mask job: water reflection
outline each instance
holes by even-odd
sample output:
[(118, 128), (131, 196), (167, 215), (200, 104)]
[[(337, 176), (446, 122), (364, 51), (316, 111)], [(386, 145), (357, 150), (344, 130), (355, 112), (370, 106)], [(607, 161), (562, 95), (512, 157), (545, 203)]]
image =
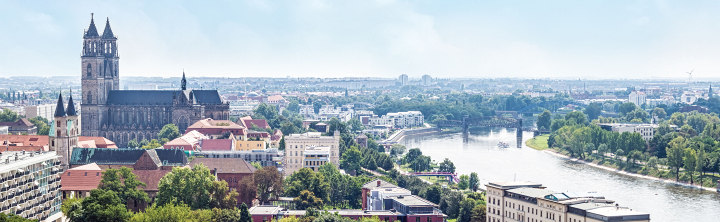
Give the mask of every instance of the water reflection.
[[(651, 213), (652, 221), (720, 221), (720, 197), (719, 193), (684, 187), (651, 180), (619, 174), (570, 161), (526, 147), (521, 141), (522, 148), (517, 148), (516, 134), (515, 129), (494, 128), (471, 131), (466, 137), (461, 133), (452, 133), (428, 136), (407, 137), (403, 142), (408, 148), (420, 148), (425, 155), (430, 155), (436, 162), (448, 157), (454, 162), (459, 173), (465, 174), (478, 171), (482, 184), (492, 181), (501, 181), (524, 180), (543, 183), (549, 188), (558, 191), (582, 192), (591, 191), (599, 192), (609, 199), (615, 200), (622, 205), (638, 210)], [(501, 141), (510, 144), (509, 148), (500, 148), (496, 145)], [(532, 133), (524, 132), (523, 139), (532, 138)]]

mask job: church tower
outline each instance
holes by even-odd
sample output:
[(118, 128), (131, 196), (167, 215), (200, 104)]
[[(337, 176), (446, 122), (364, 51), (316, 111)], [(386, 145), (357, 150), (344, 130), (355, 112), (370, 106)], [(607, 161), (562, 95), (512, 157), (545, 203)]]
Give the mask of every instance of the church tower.
[(55, 151), (60, 156), (61, 164), (65, 170), (69, 168), (69, 160), (72, 152), (72, 148), (77, 146), (80, 133), (77, 113), (74, 104), (71, 94), (68, 103), (67, 109), (65, 109), (62, 97), (60, 93), (57, 103), (53, 122), (49, 131), (50, 151)]
[(110, 91), (119, 89), (119, 60), (117, 48), (117, 38), (113, 33), (110, 26), (108, 18), (102, 35), (99, 34), (95, 25), (92, 15), (89, 28), (84, 32), (83, 43), (83, 49), (81, 58), (82, 100), (82, 131), (84, 136), (106, 136), (99, 133), (100, 128), (107, 122), (108, 110), (105, 105)]

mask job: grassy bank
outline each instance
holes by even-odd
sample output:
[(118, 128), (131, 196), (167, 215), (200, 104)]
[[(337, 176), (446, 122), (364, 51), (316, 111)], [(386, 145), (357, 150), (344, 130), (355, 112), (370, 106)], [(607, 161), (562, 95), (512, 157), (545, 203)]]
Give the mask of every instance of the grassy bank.
[(544, 134), (546, 135), (540, 135), (532, 138), (526, 141), (526, 144), (527, 146), (537, 150), (543, 150), (548, 149), (548, 142), (549, 134)]

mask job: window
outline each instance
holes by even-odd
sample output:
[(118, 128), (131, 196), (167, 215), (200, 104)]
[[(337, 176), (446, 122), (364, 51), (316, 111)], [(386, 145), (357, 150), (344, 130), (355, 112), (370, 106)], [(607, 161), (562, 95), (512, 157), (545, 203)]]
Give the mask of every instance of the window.
[(86, 173), (85, 171), (84, 176), (87, 176), (87, 172)]
[(87, 72), (87, 77), (91, 77), (92, 75), (92, 71), (91, 64), (88, 64), (87, 67), (86, 74)]

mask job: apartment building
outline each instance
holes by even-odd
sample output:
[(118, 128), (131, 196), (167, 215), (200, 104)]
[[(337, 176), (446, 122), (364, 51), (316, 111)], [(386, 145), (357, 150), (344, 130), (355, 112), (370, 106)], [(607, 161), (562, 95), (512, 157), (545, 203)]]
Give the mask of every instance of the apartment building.
[(660, 126), (657, 124), (646, 124), (624, 123), (608, 123), (606, 124), (597, 124), (602, 128), (606, 130), (621, 133), (626, 132), (635, 133), (639, 133), (646, 142), (648, 142), (653, 139), (654, 134), (654, 130)]
[(285, 176), (290, 175), (301, 168), (305, 167), (305, 160), (306, 158), (305, 153), (308, 148), (313, 147), (329, 147), (329, 155), (328, 159), (330, 163), (339, 166), (339, 147), (340, 133), (336, 131), (333, 136), (322, 136), (322, 134), (318, 132), (311, 132), (300, 134), (291, 134), (285, 137), (286, 146), (285, 151), (284, 172)]
[(424, 117), (422, 113), (418, 111), (406, 111), (408, 112), (388, 113), (382, 116), (374, 116), (369, 119), (369, 125), (374, 126), (382, 125), (385, 126), (390, 126), (394, 128), (404, 128), (419, 127), (424, 125)]
[(43, 152), (8, 151), (0, 153), (0, 176), (1, 180), (0, 189), (0, 212), (8, 214), (15, 214), (24, 218), (35, 219), (43, 221), (60, 221), (62, 216), (61, 207), (60, 176), (62, 172), (59, 156), (54, 152)]
[(639, 222), (650, 221), (649, 214), (633, 210), (626, 207), (621, 207), (612, 200), (608, 200), (596, 193), (576, 194), (557, 192), (547, 189), (538, 183), (524, 182), (493, 182), (486, 185), (487, 191), (487, 211), (486, 222), (493, 222), (519, 221), (526, 222), (617, 222), (628, 221)]

